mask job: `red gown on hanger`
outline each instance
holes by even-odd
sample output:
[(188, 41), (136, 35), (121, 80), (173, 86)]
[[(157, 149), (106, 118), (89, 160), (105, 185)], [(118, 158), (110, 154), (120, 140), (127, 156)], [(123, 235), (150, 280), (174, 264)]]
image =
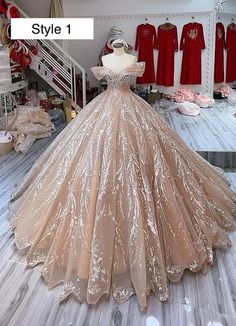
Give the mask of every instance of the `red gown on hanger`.
[(182, 65), (180, 83), (183, 84), (201, 84), (201, 51), (205, 48), (205, 44), (202, 24), (194, 22), (184, 25), (182, 32), (180, 47), (180, 50), (183, 50)]
[(226, 76), (226, 83), (233, 82), (236, 80), (236, 25), (235, 23), (231, 23), (227, 28), (226, 43), (227, 53), (227, 57)]
[(135, 48), (136, 52), (138, 49), (138, 61), (146, 62), (145, 63), (145, 67), (146, 65), (145, 71), (142, 77), (137, 78), (137, 84), (140, 84), (155, 83), (154, 61), (153, 56), (153, 49), (155, 48), (156, 44), (156, 31), (154, 26), (147, 23), (148, 24), (142, 24), (137, 27), (136, 38)]
[(175, 51), (178, 51), (178, 44), (177, 29), (175, 25), (169, 23), (165, 23), (158, 27), (157, 44), (157, 49), (159, 50), (158, 59), (157, 77), (156, 82), (157, 85), (172, 86), (174, 85), (174, 55)]
[(224, 25), (220, 22), (219, 21), (216, 25), (216, 32), (215, 51), (215, 60), (214, 79), (215, 83), (220, 83), (224, 81), (224, 59), (225, 39), (225, 32)]

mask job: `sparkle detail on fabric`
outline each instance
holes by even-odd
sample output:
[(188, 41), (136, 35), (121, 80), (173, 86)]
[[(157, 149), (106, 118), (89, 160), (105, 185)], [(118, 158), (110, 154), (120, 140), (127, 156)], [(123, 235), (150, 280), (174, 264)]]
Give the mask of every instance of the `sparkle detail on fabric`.
[(13, 194), (9, 215), (10, 221), (15, 230), (15, 238), (18, 248), (28, 248), (27, 261), (30, 267), (43, 262), (42, 274), (50, 289), (59, 283), (63, 284), (62, 300), (73, 294), (78, 300), (94, 304), (105, 294), (112, 294), (119, 303), (128, 300), (131, 295), (136, 294), (141, 309), (147, 308), (147, 298), (152, 291), (162, 302), (168, 298), (168, 281), (178, 281), (186, 270), (207, 272), (207, 266), (213, 263), (212, 247), (227, 247), (230, 243), (227, 233), (235, 229), (233, 218), (236, 214), (236, 196), (229, 187), (221, 171), (213, 167), (196, 153), (189, 149), (181, 139), (159, 116), (151, 106), (130, 90), (130, 84), (144, 72), (144, 63), (136, 63), (116, 74), (106, 67), (93, 67), (92, 71), (98, 79), (105, 77), (108, 83), (108, 88), (85, 107), (72, 122), (68, 125), (45, 151)]

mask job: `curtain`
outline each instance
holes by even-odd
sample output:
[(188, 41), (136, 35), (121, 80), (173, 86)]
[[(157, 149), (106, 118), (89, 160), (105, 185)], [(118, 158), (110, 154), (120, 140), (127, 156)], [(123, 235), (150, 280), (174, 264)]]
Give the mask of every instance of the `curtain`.
[(50, 10), (49, 17), (52, 18), (62, 18), (64, 17), (63, 6), (63, 0), (51, 0)]

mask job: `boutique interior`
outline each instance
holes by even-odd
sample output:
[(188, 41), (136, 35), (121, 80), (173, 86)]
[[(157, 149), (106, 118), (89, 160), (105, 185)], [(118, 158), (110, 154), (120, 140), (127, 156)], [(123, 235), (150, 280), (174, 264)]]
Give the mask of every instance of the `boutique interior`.
[[(229, 224), (233, 200), (218, 179), (210, 174), (210, 165), (222, 172), (232, 192), (236, 192), (236, 0), (132, 0), (128, 1), (102, 0), (17, 0), (13, 2), (0, 0), (0, 267), (0, 326), (236, 326), (236, 234)], [(110, 221), (119, 224), (113, 214), (113, 193), (117, 194), (125, 181), (119, 172), (123, 167), (132, 174), (131, 163), (128, 159), (129, 153), (138, 168), (145, 165), (142, 176), (137, 175), (146, 186), (143, 191), (126, 193), (132, 203), (138, 201), (136, 209), (127, 203), (127, 215), (133, 209), (133, 221), (140, 214), (141, 192), (149, 194), (146, 178), (154, 174), (161, 186), (150, 185), (151, 189), (158, 187), (160, 196), (168, 199), (171, 205), (156, 206), (154, 222), (142, 215), (142, 231), (138, 222), (131, 227), (126, 256), (130, 255), (128, 266), (132, 277), (124, 276), (120, 284), (115, 259), (122, 260), (123, 250), (120, 227), (113, 232)], [(11, 18), (22, 19), (29, 18), (94, 18), (94, 38), (89, 40), (11, 39)], [(180, 266), (185, 272), (177, 274), (179, 256), (183, 257), (190, 247), (176, 241), (176, 251), (172, 258), (170, 242), (175, 243), (176, 232), (171, 241), (171, 234), (159, 236), (163, 243), (151, 246), (151, 232), (165, 233), (167, 219), (179, 210), (191, 212), (194, 217), (178, 223), (180, 239), (182, 227), (193, 239), (196, 233), (204, 244), (207, 257), (200, 267), (193, 267), (193, 262)], [(80, 222), (72, 224), (69, 219), (74, 216), (81, 197), (90, 217), (84, 232), (91, 235), (90, 252), (78, 242), (78, 247), (70, 254), (65, 267), (65, 259), (55, 263), (55, 257), (64, 257), (67, 253), (62, 244), (67, 242), (65, 236), (77, 238), (71, 228), (83, 228)], [(207, 237), (206, 224), (214, 229), (213, 222), (203, 223), (195, 217), (200, 209), (190, 205), (190, 201), (209, 203), (209, 207), (216, 207), (214, 221), (222, 234), (227, 231), (227, 236), (215, 240), (218, 233)], [(104, 56), (114, 55), (120, 45), (125, 55), (135, 56), (137, 62), (115, 72), (105, 65)], [(159, 270), (149, 265), (150, 256), (158, 264), (167, 266), (170, 258), (176, 261), (166, 273), (169, 294), (160, 294), (164, 286), (148, 276), (152, 272), (160, 280)], [(144, 254), (146, 270), (141, 270), (143, 260), (138, 263), (132, 256), (140, 257), (132, 247), (134, 242), (143, 238), (147, 237), (144, 252), (153, 249), (152, 254)], [(107, 174), (111, 175), (107, 186), (100, 182), (95, 204), (96, 214), (92, 209), (88, 193), (93, 193), (98, 179)], [(166, 179), (178, 179), (181, 173), (191, 174), (182, 183), (186, 192), (181, 192), (181, 187), (172, 185), (172, 196), (165, 183)], [(102, 291), (100, 285), (109, 268), (101, 264), (110, 242), (114, 257), (107, 254), (106, 266), (111, 263), (111, 277)], [(125, 200), (117, 195), (115, 205), (118, 219), (126, 219)], [(166, 162), (156, 170), (144, 160), (153, 154), (153, 162), (160, 156), (154, 140), (161, 150), (160, 159)], [(86, 281), (75, 290), (74, 278), (81, 279), (88, 260), (90, 267)], [(105, 192), (110, 210), (97, 209)], [(145, 213), (152, 201), (163, 201), (153, 195), (143, 205)], [(113, 169), (116, 164), (118, 182), (112, 189)], [(231, 199), (228, 212), (225, 205), (226, 192)], [(13, 199), (13, 209), (9, 220), (9, 206)], [(110, 152), (110, 145), (116, 154), (116, 161)], [(175, 166), (184, 168), (174, 175)], [(176, 162), (167, 170), (168, 160)], [(60, 222), (48, 222), (56, 216)], [(72, 226), (64, 234), (65, 224)], [(204, 172), (209, 180), (204, 186)], [(188, 162), (189, 172), (181, 161)], [(92, 171), (96, 175), (90, 185)], [(196, 225), (201, 232), (192, 232)], [(70, 194), (64, 203), (65, 192)], [(204, 249), (198, 249), (199, 258)], [(163, 258), (154, 255), (160, 251)], [(105, 224), (98, 225), (102, 218)], [(209, 163), (202, 163), (197, 157)], [(89, 220), (94, 213), (94, 220)], [(124, 157), (120, 166), (120, 158)]]

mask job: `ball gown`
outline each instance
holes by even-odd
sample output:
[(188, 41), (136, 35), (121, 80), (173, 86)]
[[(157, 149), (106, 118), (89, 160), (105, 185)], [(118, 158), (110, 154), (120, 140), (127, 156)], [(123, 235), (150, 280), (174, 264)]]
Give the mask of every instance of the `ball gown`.
[(142, 76), (146, 65), (142, 62), (130, 65), (118, 74), (105, 67), (93, 67), (92, 70), (97, 79), (106, 78), (108, 85), (107, 90), (100, 94), (81, 111), (77, 116), (57, 137), (36, 162), (21, 184), (19, 184), (12, 195), (9, 211), (10, 223), (14, 229), (16, 246), (20, 249), (29, 247), (27, 262), (30, 267), (42, 263), (42, 275), (50, 288), (62, 283), (62, 301), (69, 295), (76, 297), (79, 301), (94, 304), (102, 297), (112, 295), (117, 302), (127, 301), (131, 295), (136, 294), (141, 309), (146, 309), (148, 296), (152, 293), (162, 301), (168, 300), (168, 281), (178, 281), (186, 270), (207, 272), (207, 266), (213, 263), (213, 248), (225, 248), (231, 243), (227, 233), (236, 229), (233, 219), (236, 215), (236, 194), (231, 190), (222, 173), (189, 148), (148, 103), (131, 91), (130, 86), (137, 76)]

